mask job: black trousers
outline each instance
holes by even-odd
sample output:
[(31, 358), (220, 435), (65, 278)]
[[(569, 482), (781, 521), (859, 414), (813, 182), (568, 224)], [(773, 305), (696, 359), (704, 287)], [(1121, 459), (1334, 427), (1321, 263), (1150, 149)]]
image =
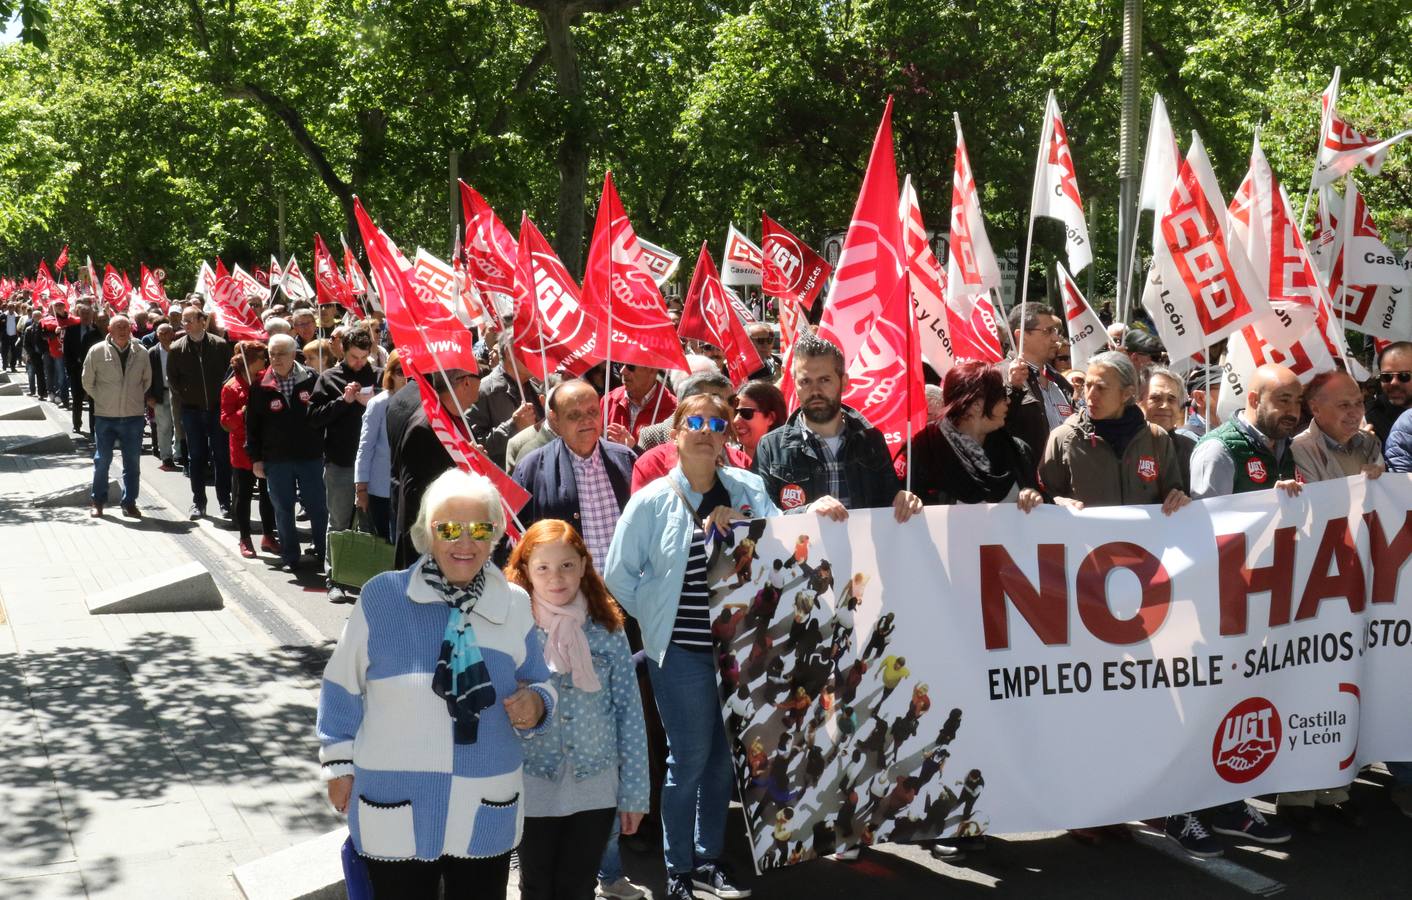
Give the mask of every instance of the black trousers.
[(263, 535), (272, 536), (276, 530), (272, 503), (268, 495), (268, 489), (264, 480), (256, 478), (252, 470), (232, 466), (232, 491), (234, 503), (233, 514), (241, 539), (251, 541), (251, 504), (252, 496), (257, 489), (259, 493), (259, 513)]
[(586, 811), (563, 817), (526, 817), (522, 839), (518, 849), (520, 861), (520, 900), (590, 900), (594, 897), (598, 870), (617, 811), (613, 808)]
[(444, 856), (433, 862), (415, 860), (386, 862), (365, 858), (375, 900), (437, 900), (441, 896), (439, 889), (444, 880), (446, 900), (505, 900), (508, 881), (510, 856), (508, 852), (500, 856), (477, 859), (466, 859)]
[[(15, 368), (19, 353), (19, 342), (18, 335), (11, 336), (0, 331), (0, 361), (7, 370)], [(3, 322), (0, 322), (0, 329), (4, 329)]]
[(82, 384), (82, 368), (69, 366), (67, 370), (70, 387), (70, 405), (73, 431), (81, 430), (84, 408), (88, 409), (88, 421), (90, 434), (94, 431), (94, 421), (93, 400), (85, 391)]

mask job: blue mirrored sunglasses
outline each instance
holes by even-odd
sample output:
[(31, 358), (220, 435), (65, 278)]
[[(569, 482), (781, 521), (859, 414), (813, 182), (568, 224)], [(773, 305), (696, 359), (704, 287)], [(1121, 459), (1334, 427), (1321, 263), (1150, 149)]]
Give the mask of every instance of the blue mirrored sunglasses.
[(688, 431), (698, 431), (709, 430), (714, 433), (720, 434), (724, 433), (728, 424), (725, 419), (718, 417), (706, 417), (699, 415), (690, 415), (684, 418), (684, 425)]

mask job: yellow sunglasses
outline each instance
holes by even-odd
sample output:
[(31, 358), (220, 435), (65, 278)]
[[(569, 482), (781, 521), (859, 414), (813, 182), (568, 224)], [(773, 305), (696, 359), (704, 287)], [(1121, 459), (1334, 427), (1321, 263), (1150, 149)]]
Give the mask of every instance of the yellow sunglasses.
[(447, 521), (432, 523), (432, 531), (439, 541), (452, 542), (460, 540), (463, 536), (467, 536), (476, 541), (489, 541), (494, 537), (495, 529), (493, 523), (483, 522), (468, 522)]

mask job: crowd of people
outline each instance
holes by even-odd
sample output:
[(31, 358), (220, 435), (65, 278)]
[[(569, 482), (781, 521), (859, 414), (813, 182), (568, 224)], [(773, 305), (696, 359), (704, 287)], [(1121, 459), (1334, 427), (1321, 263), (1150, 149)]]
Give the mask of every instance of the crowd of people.
[[(325, 675), (317, 726), (331, 803), (348, 814), (351, 839), (378, 897), (432, 897), (443, 880), (449, 896), (501, 894), (517, 847), (524, 898), (641, 897), (646, 892), (624, 876), (617, 838), (660, 828), (670, 898), (750, 896), (721, 857), (736, 764), (721, 717), (701, 713), (720, 706), (709, 585), (743, 573), (723, 545), (732, 521), (804, 512), (844, 521), (851, 510), (885, 507), (902, 523), (930, 504), (1016, 503), (1021, 509), (1153, 504), (1169, 515), (1194, 499), (1270, 489), (1296, 494), (1307, 481), (1412, 470), (1412, 342), (1393, 343), (1378, 355), (1376, 383), (1365, 386), (1340, 369), (1303, 383), (1286, 367), (1257, 369), (1236, 416), (1219, 416), (1220, 368), (1170, 369), (1152, 335), (1116, 325), (1109, 349), (1072, 370), (1061, 319), (1042, 303), (1020, 305), (1008, 317), (1011, 357), (998, 365), (959, 362), (928, 388), (929, 421), (900, 465), (865, 415), (841, 402), (848, 384), (841, 350), (804, 327), (792, 347), (793, 413), (781, 392), (775, 330), (763, 322), (748, 328), (765, 365), (739, 388), (725, 375), (719, 350), (691, 343), (686, 373), (629, 364), (541, 382), (505, 330), (477, 342), (478, 369), (438, 369), (424, 385), (458, 427), (529, 494), (522, 539), (510, 546), (500, 498), (490, 480), (457, 470), (376, 315), (358, 321), (335, 304), (274, 303), (260, 313), (269, 341), (231, 341), (219, 334), (197, 294), (160, 310), (108, 317), (90, 303), (39, 305), (20, 291), (0, 311), (5, 368), (26, 371), (30, 394), (70, 409), (75, 433), (87, 422), (94, 449), (93, 517), (104, 516), (114, 446), (122, 452), (122, 515), (136, 519), (144, 433), (162, 470), (187, 473), (193, 520), (210, 516), (208, 486), (242, 556), (326, 579), (328, 533), (363, 527), (395, 545), (395, 567), (359, 588), (327, 581), (330, 601), (356, 603)], [(1219, 833), (1270, 844), (1362, 817), (1337, 788), (1279, 796), (1277, 820), (1244, 803), (1169, 816), (1166, 834), (1196, 856), (1220, 855)], [(1412, 816), (1412, 764), (1392, 763), (1395, 804)], [(1121, 827), (1074, 832), (1083, 841), (1122, 837)], [(954, 859), (957, 847), (942, 842), (933, 852)]]

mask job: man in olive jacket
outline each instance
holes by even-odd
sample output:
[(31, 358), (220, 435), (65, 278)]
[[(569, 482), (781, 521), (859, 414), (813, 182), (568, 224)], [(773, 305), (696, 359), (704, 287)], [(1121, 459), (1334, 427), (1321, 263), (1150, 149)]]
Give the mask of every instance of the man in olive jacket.
[(219, 423), (220, 393), (232, 356), (232, 348), (225, 339), (207, 331), (208, 315), (198, 307), (187, 307), (182, 311), (181, 322), (185, 335), (172, 343), (167, 364), (167, 383), (180, 407), (188, 455), (188, 469), (192, 490), (192, 504), (188, 517), (195, 521), (206, 514), (206, 463), (212, 464), (215, 491), (222, 518), (229, 518), (231, 479), (228, 436)]
[(80, 371), (83, 392), (93, 400), (95, 413), (94, 440), (95, 446), (91, 517), (101, 517), (108, 493), (108, 476), (115, 442), (120, 445), (123, 461), (123, 481), (121, 507), (125, 516), (136, 519), (141, 517), (136, 504), (140, 483), (140, 462), (147, 401), (146, 394), (151, 382), (150, 360), (145, 350), (132, 341), (132, 323), (126, 316), (116, 316), (110, 321), (108, 338), (90, 347)]

